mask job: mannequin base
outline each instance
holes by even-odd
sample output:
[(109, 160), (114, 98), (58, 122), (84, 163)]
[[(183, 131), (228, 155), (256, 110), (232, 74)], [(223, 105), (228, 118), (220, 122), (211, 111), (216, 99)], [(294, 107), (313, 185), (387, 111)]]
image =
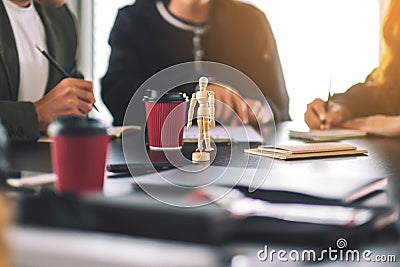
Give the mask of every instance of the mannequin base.
[(192, 161), (197, 162), (206, 162), (210, 161), (210, 154), (206, 152), (193, 152), (192, 155)]

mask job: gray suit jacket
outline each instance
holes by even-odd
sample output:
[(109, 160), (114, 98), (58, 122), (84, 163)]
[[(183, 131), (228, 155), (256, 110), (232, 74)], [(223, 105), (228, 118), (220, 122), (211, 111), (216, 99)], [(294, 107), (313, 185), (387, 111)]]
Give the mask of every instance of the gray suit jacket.
[[(37, 140), (40, 135), (37, 116), (33, 103), (29, 102), (18, 102), (20, 71), (18, 55), (22, 51), (17, 51), (15, 40), (11, 25), (2, 1), (0, 1), (0, 117), (3, 124), (7, 130), (11, 140), (18, 141), (32, 141)], [(35, 6), (41, 18), (45, 28), (48, 52), (55, 58), (66, 71), (72, 74), (76, 72), (76, 64), (77, 36), (74, 18), (68, 9), (66, 5), (56, 8), (48, 8), (35, 4)], [(49, 77), (45, 93), (47, 93), (64, 78), (55, 68), (49, 66)]]

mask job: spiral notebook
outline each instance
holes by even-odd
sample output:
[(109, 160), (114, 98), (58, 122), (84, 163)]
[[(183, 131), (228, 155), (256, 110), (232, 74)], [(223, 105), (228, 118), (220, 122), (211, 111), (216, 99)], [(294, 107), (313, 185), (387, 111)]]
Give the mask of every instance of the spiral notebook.
[(325, 143), (311, 143), (292, 145), (279, 145), (275, 147), (273, 146), (260, 146), (254, 149), (246, 149), (245, 152), (250, 154), (269, 157), (286, 160), (295, 159), (301, 159), (321, 157), (343, 156), (356, 155), (366, 155), (368, 152), (368, 150), (360, 149), (354, 146), (348, 144), (337, 142), (327, 142)]

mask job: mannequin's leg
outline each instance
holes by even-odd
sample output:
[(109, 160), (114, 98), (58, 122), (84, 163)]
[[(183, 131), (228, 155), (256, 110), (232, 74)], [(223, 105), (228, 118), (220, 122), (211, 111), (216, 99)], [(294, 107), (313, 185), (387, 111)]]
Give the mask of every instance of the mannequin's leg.
[(198, 116), (197, 118), (198, 132), (198, 146), (197, 151), (201, 152), (203, 151), (203, 147), (202, 143), (203, 139), (203, 117)]
[(203, 121), (203, 125), (204, 137), (206, 146), (205, 151), (212, 151), (215, 150), (211, 147), (210, 136), (209, 130), (210, 120), (208, 117), (205, 117)]

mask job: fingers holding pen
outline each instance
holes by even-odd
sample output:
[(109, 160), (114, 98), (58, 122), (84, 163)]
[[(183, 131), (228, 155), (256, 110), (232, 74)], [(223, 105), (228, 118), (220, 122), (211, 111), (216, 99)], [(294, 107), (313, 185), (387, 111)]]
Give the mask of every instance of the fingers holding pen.
[(60, 83), (56, 88), (59, 86), (61, 91), (60, 93), (64, 92), (64, 93), (67, 98), (77, 98), (82, 101), (86, 102), (89, 104), (93, 105), (95, 101), (93, 90), (92, 82), (76, 79), (71, 78), (67, 78), (60, 82)]
[(94, 93), (90, 91), (85, 91), (81, 89), (77, 89), (75, 93), (76, 93), (77, 98), (78, 98), (83, 101), (91, 105), (92, 105), (96, 102), (95, 101)]
[(77, 88), (79, 88), (85, 90), (89, 92), (93, 92), (93, 83), (89, 81), (78, 79), (73, 79), (71, 78), (75, 84)]
[(330, 101), (327, 114), (327, 118), (326, 120), (329, 125), (336, 126), (340, 126), (341, 123), (351, 118), (351, 113), (349, 109), (342, 105)]
[(93, 83), (89, 81), (83, 80), (77, 80), (79, 81), (78, 88), (82, 88), (81, 89), (86, 91), (86, 92), (90, 93), (90, 96), (88, 95), (82, 97), (81, 99), (87, 101), (89, 104), (90, 102), (92, 106), (98, 113), (99, 111), (95, 104), (96, 101), (94, 96), (93, 87)]
[[(79, 89), (87, 91), (93, 94), (93, 86), (92, 82), (82, 80), (78, 79), (72, 79), (67, 71), (49, 54), (42, 48), (38, 45), (36, 45), (36, 47), (40, 53), (42, 53), (49, 61), (49, 62), (60, 74), (64, 76), (64, 80), (63, 80), (54, 88), (66, 87), (66, 93), (68, 94), (77, 89)], [(78, 98), (89, 103), (92, 103), (93, 108), (95, 108), (95, 110), (99, 111), (95, 105), (94, 106), (95, 99), (94, 101), (94, 95), (93, 98), (87, 95), (82, 95)], [(73, 93), (72, 96), (73, 98)], [(82, 109), (85, 110), (87, 109)]]
[(311, 129), (330, 129), (331, 127), (338, 126), (344, 121), (352, 117), (350, 109), (340, 104), (331, 101), (330, 100), (328, 104), (320, 99), (315, 99), (314, 101), (307, 105), (307, 110), (304, 116), (305, 117), (305, 121), (310, 128)]
[(34, 103), (41, 131), (45, 132), (50, 122), (60, 115), (87, 115), (92, 110), (95, 99), (94, 97), (92, 83), (87, 81), (71, 78), (67, 78), (62, 81), (41, 99)]
[(321, 99), (318, 98), (313, 101), (307, 105), (307, 110), (304, 115), (305, 121), (310, 128), (313, 129), (321, 129), (324, 127), (329, 126), (331, 125), (326, 125), (328, 118), (327, 119), (327, 114), (325, 108), (325, 102)]

